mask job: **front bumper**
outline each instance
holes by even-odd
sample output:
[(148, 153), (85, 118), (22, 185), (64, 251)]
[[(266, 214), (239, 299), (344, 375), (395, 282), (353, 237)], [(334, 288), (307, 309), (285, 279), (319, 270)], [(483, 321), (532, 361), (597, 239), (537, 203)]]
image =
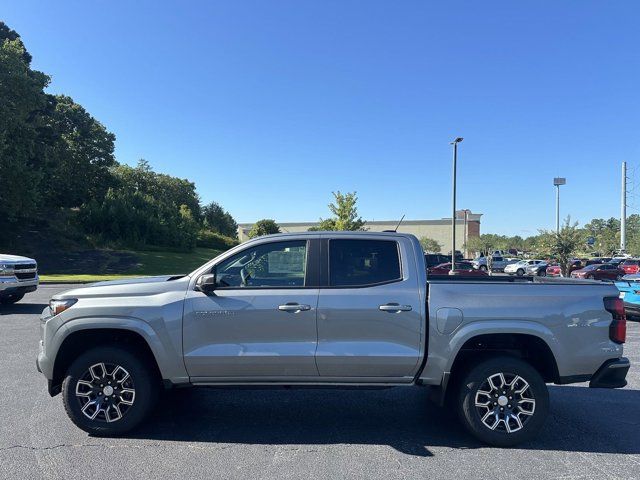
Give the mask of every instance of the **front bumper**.
[(37, 290), (37, 283), (34, 285), (16, 285), (12, 284), (9, 286), (0, 290), (0, 298), (9, 296), (18, 295), (23, 295)]
[(627, 385), (626, 376), (630, 367), (630, 363), (628, 359), (624, 357), (621, 358), (608, 360), (600, 367), (592, 377), (589, 384), (589, 388), (621, 388)]

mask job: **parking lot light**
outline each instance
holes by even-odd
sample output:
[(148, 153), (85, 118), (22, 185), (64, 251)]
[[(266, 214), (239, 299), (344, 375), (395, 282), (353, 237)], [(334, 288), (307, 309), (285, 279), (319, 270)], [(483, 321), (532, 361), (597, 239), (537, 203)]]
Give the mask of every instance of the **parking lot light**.
[(451, 275), (455, 275), (455, 255), (456, 247), (455, 249), (456, 237), (456, 180), (457, 154), (457, 144), (463, 141), (463, 137), (458, 137), (450, 143), (453, 147), (453, 158), (452, 181), (452, 238), (451, 261), (451, 268), (449, 274)]

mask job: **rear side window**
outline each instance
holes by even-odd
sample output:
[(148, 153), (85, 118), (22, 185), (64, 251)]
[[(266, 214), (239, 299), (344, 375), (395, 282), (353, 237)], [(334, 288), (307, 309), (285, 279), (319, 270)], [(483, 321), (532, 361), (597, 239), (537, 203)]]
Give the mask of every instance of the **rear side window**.
[(348, 287), (367, 286), (397, 281), (402, 279), (398, 245), (396, 241), (382, 240), (366, 240), (338, 239), (329, 241), (329, 286)]

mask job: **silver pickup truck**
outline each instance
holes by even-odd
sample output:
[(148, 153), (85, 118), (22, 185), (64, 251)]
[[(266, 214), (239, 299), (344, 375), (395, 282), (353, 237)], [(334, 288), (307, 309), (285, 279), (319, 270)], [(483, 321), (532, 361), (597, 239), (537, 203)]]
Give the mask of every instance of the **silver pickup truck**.
[(62, 392), (65, 409), (75, 425), (94, 435), (119, 435), (135, 427), (149, 414), (161, 388), (189, 386), (245, 386), (388, 387), (431, 386), (437, 403), (455, 411), (472, 434), (490, 445), (509, 446), (532, 438), (541, 427), (550, 408), (546, 383), (590, 382), (591, 387), (616, 388), (625, 386), (629, 361), (622, 356), (626, 330), (623, 304), (614, 285), (582, 280), (478, 277), (427, 277), (422, 249), (415, 236), (397, 233), (345, 232), (311, 232), (261, 237), (236, 246), (188, 275), (102, 282), (55, 295), (42, 315), (42, 338), (37, 366), (47, 379), (50, 395)]

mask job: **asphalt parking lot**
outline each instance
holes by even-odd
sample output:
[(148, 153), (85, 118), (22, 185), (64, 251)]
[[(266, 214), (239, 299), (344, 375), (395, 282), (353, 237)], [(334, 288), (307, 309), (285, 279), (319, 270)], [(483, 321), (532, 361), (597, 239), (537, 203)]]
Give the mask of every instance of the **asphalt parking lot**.
[(184, 390), (165, 394), (150, 422), (125, 438), (95, 438), (74, 427), (64, 412), (60, 396), (52, 398), (46, 392), (45, 380), (34, 368), (39, 336), (39, 315), (51, 295), (70, 286), (44, 285), (16, 305), (0, 307), (0, 479), (175, 478), (327, 478), (441, 479), (488, 478), (585, 479), (640, 478), (640, 325), (630, 323), (625, 354), (633, 361), (627, 388), (619, 390), (594, 390), (584, 386), (551, 386), (552, 413), (538, 440), (521, 448), (506, 450), (484, 447), (467, 434), (450, 413), (428, 403), (426, 389), (402, 388), (383, 390)]

